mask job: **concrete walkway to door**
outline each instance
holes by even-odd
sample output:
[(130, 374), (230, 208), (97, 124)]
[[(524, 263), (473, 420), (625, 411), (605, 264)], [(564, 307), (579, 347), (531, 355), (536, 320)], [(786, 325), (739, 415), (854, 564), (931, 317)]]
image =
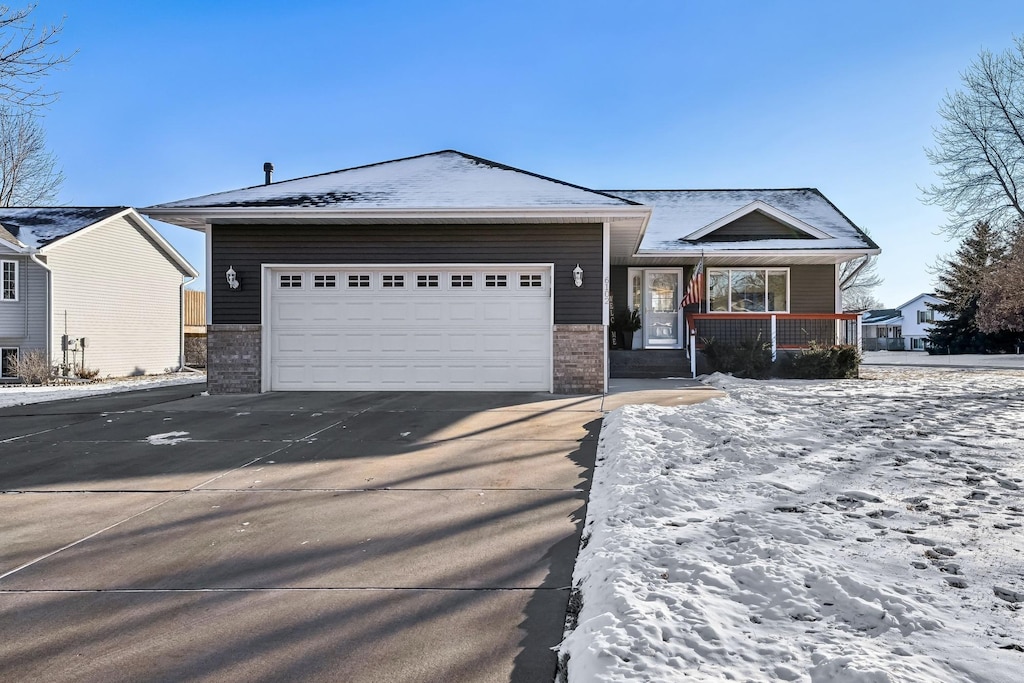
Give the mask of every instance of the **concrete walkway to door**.
[(0, 669), (9, 680), (84, 681), (551, 681), (574, 567), (601, 423), (603, 397), (553, 397), (549, 394), (297, 393), (234, 397), (196, 395), (203, 384), (0, 410), (0, 563)]

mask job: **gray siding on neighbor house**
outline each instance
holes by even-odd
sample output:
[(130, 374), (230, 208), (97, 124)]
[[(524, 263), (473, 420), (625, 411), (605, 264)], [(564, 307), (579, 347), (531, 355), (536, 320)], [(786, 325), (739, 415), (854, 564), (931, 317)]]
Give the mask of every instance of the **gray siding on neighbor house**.
[(756, 239), (807, 238), (806, 234), (798, 231), (759, 211), (753, 211), (723, 226), (698, 240), (702, 242), (735, 241), (739, 240)]
[(67, 312), (67, 333), (72, 337), (87, 337), (84, 366), (99, 370), (101, 376), (161, 373), (179, 366), (182, 325), (181, 285), (184, 273), (145, 232), (122, 216), (87, 229), (47, 248), (48, 263), (54, 271), (53, 326), (53, 358), (59, 363), (63, 358), (60, 341)]
[(790, 271), (790, 313), (836, 313), (836, 267), (830, 263), (822, 265), (809, 265), (791, 266)]
[[(261, 322), (260, 276), (263, 264), (314, 264), (523, 263), (554, 263), (554, 324), (600, 324), (602, 320), (602, 254), (603, 226), (599, 224), (559, 224), (555, 225), (452, 225), (240, 226), (212, 225), (212, 324), (256, 324)], [(239, 291), (230, 291), (224, 276), (229, 267), (234, 268), (243, 285)], [(574, 287), (572, 273), (577, 263), (584, 269), (584, 286)]]
[(9, 253), (0, 254), (0, 260), (16, 261), (18, 265), (18, 301), (0, 301), (0, 347), (18, 347), (23, 351), (37, 349), (45, 350), (46, 342), (46, 330), (47, 280), (46, 271), (26, 256), (16, 255)]

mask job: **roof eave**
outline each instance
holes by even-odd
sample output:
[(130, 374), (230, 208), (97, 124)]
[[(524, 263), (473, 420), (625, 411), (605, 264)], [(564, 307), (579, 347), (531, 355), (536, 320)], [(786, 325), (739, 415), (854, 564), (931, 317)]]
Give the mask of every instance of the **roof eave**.
[(188, 228), (204, 231), (206, 226), (215, 223), (228, 223), (271, 224), (282, 221), (291, 222), (328, 223), (332, 221), (347, 221), (360, 220), (383, 223), (391, 221), (437, 221), (447, 219), (467, 220), (476, 219), (493, 222), (497, 219), (505, 219), (514, 222), (541, 222), (546, 219), (592, 218), (596, 221), (635, 219), (643, 219), (645, 226), (651, 212), (650, 207), (631, 205), (627, 206), (582, 207), (542, 207), (530, 208), (516, 207), (458, 208), (348, 209), (306, 207), (302, 208), (206, 207), (173, 208), (149, 207), (140, 210), (151, 218)]

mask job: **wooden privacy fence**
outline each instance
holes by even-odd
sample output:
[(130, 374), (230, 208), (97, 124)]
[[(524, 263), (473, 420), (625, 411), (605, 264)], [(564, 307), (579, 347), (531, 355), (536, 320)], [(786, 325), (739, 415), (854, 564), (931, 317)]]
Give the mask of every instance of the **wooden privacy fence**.
[(184, 330), (185, 334), (206, 334), (206, 291), (185, 290), (184, 311)]

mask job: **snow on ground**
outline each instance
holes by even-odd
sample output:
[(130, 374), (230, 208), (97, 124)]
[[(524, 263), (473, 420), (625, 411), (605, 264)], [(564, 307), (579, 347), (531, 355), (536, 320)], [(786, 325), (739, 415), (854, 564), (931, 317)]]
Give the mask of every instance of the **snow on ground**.
[(13, 384), (0, 384), (0, 408), (5, 407), (114, 393), (139, 389), (147, 389), (174, 385), (206, 382), (206, 373), (184, 372), (170, 374), (106, 379), (90, 383), (67, 385), (39, 386), (28, 386)]
[(583, 598), (577, 626), (559, 648), (568, 659), (569, 683), (604, 681), (799, 681), (824, 682), (1021, 681), (1024, 655), (1024, 371), (878, 367), (862, 370), (863, 380), (756, 382), (715, 375), (705, 381), (727, 391), (728, 397), (684, 407), (626, 406), (609, 414), (603, 427), (584, 538), (573, 579)]

